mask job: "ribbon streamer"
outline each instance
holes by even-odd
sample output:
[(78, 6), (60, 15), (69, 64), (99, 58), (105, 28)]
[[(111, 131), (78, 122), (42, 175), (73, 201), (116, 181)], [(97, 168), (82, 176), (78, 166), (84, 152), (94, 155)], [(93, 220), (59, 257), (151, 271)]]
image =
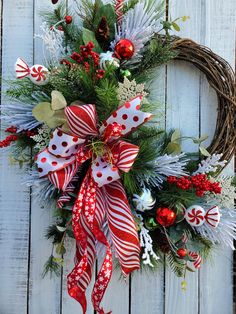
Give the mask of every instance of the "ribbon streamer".
[(67, 134), (59, 129), (55, 130), (48, 147), (37, 156), (37, 163), (40, 176), (48, 176), (49, 180), (59, 189), (64, 191), (57, 204), (61, 207), (68, 201), (68, 193), (73, 187), (72, 182), (80, 166), (87, 160), (91, 160), (90, 166), (82, 183), (73, 208), (72, 225), (76, 243), (76, 263), (74, 268), (68, 276), (68, 293), (81, 304), (84, 313), (86, 313), (87, 305), (85, 293), (87, 287), (91, 280), (93, 267), (96, 256), (96, 242), (98, 241), (106, 247), (106, 254), (93, 289), (92, 298), (94, 309), (100, 314), (105, 313), (100, 304), (112, 275), (112, 254), (110, 245), (102, 229), (105, 221), (107, 221), (113, 244), (124, 276), (139, 268), (139, 261), (140, 247), (137, 233), (126, 195), (120, 179), (120, 171), (128, 172), (131, 168), (139, 151), (138, 147), (121, 139), (125, 135), (133, 131), (151, 118), (152, 114), (142, 112), (140, 108), (141, 96), (138, 96), (117, 109), (108, 119), (104, 121), (101, 127), (97, 128), (97, 118), (95, 106), (90, 104), (80, 106), (72, 105), (64, 108), (71, 134)]

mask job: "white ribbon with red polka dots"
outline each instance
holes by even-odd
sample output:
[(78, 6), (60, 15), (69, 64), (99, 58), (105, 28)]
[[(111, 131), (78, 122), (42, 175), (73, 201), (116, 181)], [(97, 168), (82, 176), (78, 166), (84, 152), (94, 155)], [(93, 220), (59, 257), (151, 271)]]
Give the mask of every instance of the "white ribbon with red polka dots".
[[(66, 191), (81, 164), (88, 159), (92, 160), (91, 165), (81, 187), (73, 209), (73, 217), (72, 222), (75, 238), (77, 242), (77, 262), (74, 269), (68, 276), (68, 293), (80, 303), (86, 314), (86, 300), (85, 291), (91, 279), (93, 265), (95, 257), (95, 242), (99, 241), (107, 247), (106, 255), (94, 287), (92, 298), (95, 310), (100, 314), (105, 312), (99, 306), (111, 277), (112, 265), (112, 259), (110, 246), (102, 230), (106, 218), (114, 247), (124, 275), (127, 275), (135, 269), (139, 268), (139, 257), (140, 247), (136, 229), (124, 189), (120, 180), (119, 169), (127, 173), (132, 166), (139, 151), (137, 146), (119, 139), (123, 136), (133, 131), (139, 126), (151, 118), (152, 114), (141, 112), (140, 107), (141, 97), (138, 96), (117, 109), (98, 129), (95, 105), (86, 105), (80, 106), (72, 105), (64, 109), (71, 134), (64, 133), (60, 129), (56, 129), (47, 149), (37, 155), (37, 161), (40, 177), (48, 175), (52, 183), (59, 189)], [(102, 144), (104, 154), (98, 156), (92, 147), (93, 139), (99, 140)], [(61, 208), (68, 197), (64, 194), (59, 200), (58, 204)]]

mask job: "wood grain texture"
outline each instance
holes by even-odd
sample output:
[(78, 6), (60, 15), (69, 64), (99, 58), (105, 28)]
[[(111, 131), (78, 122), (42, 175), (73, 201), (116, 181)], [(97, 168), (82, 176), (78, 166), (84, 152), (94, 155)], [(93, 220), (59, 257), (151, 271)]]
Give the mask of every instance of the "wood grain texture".
[[(6, 152), (1, 151), (0, 160), (0, 170), (1, 168), (0, 183), (1, 188), (0, 195), (0, 209), (1, 213), (0, 228), (0, 252), (1, 250), (0, 273), (0, 305), (1, 303), (0, 312), (4, 314), (21, 313), (26, 313), (27, 309), (29, 285), (28, 284), (28, 273), (29, 231), (30, 209), (29, 189), (22, 186), (21, 181), (22, 174), (25, 169), (19, 169), (18, 165), (13, 166), (9, 164), (8, 158)], [(19, 55), (23, 55), (27, 58), (28, 62), (32, 62), (33, 53), (32, 48), (33, 33), (32, 32), (33, 19), (32, 2), (29, 0), (23, 0), (16, 3), (11, 1), (3, 1), (3, 41), (2, 56), (3, 60), (2, 67), (2, 78), (7, 79), (12, 78), (14, 62)], [(3, 109), (6, 104), (6, 100), (2, 95), (2, 101)], [(2, 136), (6, 137), (3, 131)], [(5, 84), (2, 89), (5, 90)]]
[[(56, 277), (50, 278), (49, 275), (42, 279), (42, 272), (46, 261), (50, 255), (52, 248), (51, 242), (45, 239), (45, 233), (47, 228), (52, 220), (52, 209), (49, 207), (43, 207), (39, 205), (34, 195), (34, 188), (32, 188), (31, 205), (31, 234), (30, 259), (29, 280), (30, 284), (29, 313), (40, 313), (59, 314), (61, 310), (61, 278)], [(33, 30), (35, 34), (40, 34), (41, 30), (40, 28), (42, 21), (40, 14), (45, 8), (49, 9), (53, 7), (48, 0), (35, 0), (33, 9), (34, 19)], [(42, 39), (34, 38), (33, 45), (33, 64), (44, 64)]]
[[(200, 273), (200, 303), (199, 305), (201, 314), (208, 313), (224, 313), (233, 314), (232, 299), (232, 251), (229, 249), (222, 249), (220, 246), (216, 251), (211, 261), (204, 265)], [(203, 44), (209, 46), (212, 50), (220, 55), (224, 58), (235, 68), (235, 33), (236, 11), (236, 2), (232, 0), (225, 2), (218, 0), (210, 0), (203, 3), (203, 15), (202, 22), (205, 26), (205, 31), (203, 40)], [(209, 140), (211, 140), (215, 128), (216, 112), (216, 98), (205, 78), (201, 76), (201, 133), (208, 133), (210, 136)], [(223, 173), (230, 175), (234, 175), (234, 164), (232, 160)]]
[[(69, 241), (62, 278), (42, 279), (41, 275), (44, 263), (51, 252), (50, 242), (44, 240), (44, 232), (52, 218), (50, 208), (41, 208), (28, 189), (21, 185), (21, 180), (24, 170), (9, 164), (6, 154), (0, 151), (0, 209), (1, 213), (0, 228), (0, 250), (1, 254), (0, 267), (0, 314), (63, 314), (82, 313), (79, 304), (67, 295), (66, 277), (73, 267), (75, 245), (73, 241)], [(112, 281), (102, 304), (105, 310), (113, 309), (113, 314), (188, 314), (232, 314), (231, 252), (218, 250), (212, 263), (208, 262), (198, 274), (189, 274), (186, 279), (188, 283), (187, 292), (182, 293), (179, 280), (166, 268), (153, 275), (135, 272), (126, 283), (121, 279), (119, 270), (114, 270)], [(152, 98), (166, 105), (158, 109), (157, 113), (161, 116), (166, 112), (166, 119), (162, 119), (161, 127), (181, 129), (183, 135), (192, 136), (208, 133), (211, 139), (214, 130), (216, 113), (215, 107), (216, 97), (203, 76), (192, 66), (183, 62), (174, 62), (156, 73), (156, 77), (152, 84)], [(236, 5), (235, 0), (222, 1), (218, 0), (197, 1), (193, 0), (171, 0), (169, 9), (172, 19), (185, 15), (190, 15), (191, 19), (181, 25), (181, 32), (176, 35), (190, 38), (200, 43), (207, 45), (224, 57), (234, 66), (235, 32), (235, 23)], [(33, 38), (33, 33), (39, 33), (40, 19), (38, 13), (43, 9), (51, 7), (50, 0), (31, 0), (9, 1), (3, 0), (3, 78), (9, 78), (13, 73), (13, 64), (18, 56), (24, 57), (29, 64), (43, 62), (42, 41)], [(87, 293), (88, 303), (88, 314), (94, 314), (90, 299), (94, 277)], [(196, 146), (189, 141), (184, 141), (183, 148), (187, 151), (196, 151)], [(68, 0), (68, 6), (74, 6), (74, 0)], [(232, 163), (226, 171), (232, 173)], [(7, 102), (2, 98), (3, 105)], [(99, 258), (98, 266), (102, 263)]]
[[(199, 111), (200, 95), (199, 91), (200, 85), (200, 73), (191, 65), (184, 62), (175, 61), (168, 66), (167, 79), (167, 129), (173, 128), (181, 130), (181, 136), (186, 137), (199, 137)], [(179, 313), (188, 314), (186, 313), (198, 314), (198, 274), (187, 274), (186, 280), (187, 282), (187, 291), (182, 293), (181, 286), (182, 278), (178, 278), (167, 268), (165, 282), (166, 282), (165, 295), (165, 314)], [(182, 37), (188, 37), (200, 43), (201, 35), (201, 1), (189, 0), (180, 1), (174, 0), (169, 2), (169, 15), (172, 20), (183, 15), (190, 15), (190, 19), (181, 24), (181, 31), (175, 34)], [(190, 139), (182, 141), (182, 147), (185, 152), (197, 152), (198, 148)]]

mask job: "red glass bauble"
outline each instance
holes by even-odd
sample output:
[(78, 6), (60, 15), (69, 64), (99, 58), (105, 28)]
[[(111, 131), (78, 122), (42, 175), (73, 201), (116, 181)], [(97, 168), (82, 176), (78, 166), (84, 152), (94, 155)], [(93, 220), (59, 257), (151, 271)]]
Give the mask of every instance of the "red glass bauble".
[(186, 256), (187, 252), (188, 251), (184, 248), (180, 248), (177, 250), (177, 254), (179, 258), (184, 258)]
[(64, 19), (65, 19), (66, 24), (71, 24), (73, 19), (72, 16), (68, 15), (66, 15)]
[(128, 60), (129, 59), (133, 56), (134, 52), (134, 46), (132, 42), (130, 40), (126, 39), (122, 39), (118, 41), (115, 47), (115, 52), (116, 56), (120, 59), (124, 59)]
[(169, 208), (164, 208), (164, 207), (162, 208), (158, 208), (156, 214), (156, 219), (159, 224), (165, 227), (172, 225), (175, 222), (176, 218), (176, 214), (173, 210)]

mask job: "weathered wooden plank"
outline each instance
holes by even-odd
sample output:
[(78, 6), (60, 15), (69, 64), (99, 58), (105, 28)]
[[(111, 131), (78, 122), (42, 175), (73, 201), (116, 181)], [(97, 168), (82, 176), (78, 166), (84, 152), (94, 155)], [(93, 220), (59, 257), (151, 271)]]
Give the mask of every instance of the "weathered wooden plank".
[[(48, 207), (42, 208), (38, 202), (34, 195), (34, 188), (32, 189), (31, 206), (31, 236), (30, 241), (31, 245), (30, 250), (30, 286), (29, 313), (43, 313), (58, 314), (60, 313), (61, 285), (61, 278), (47, 276), (42, 279), (42, 275), (44, 264), (50, 255), (52, 248), (50, 241), (46, 240), (44, 236), (47, 228), (52, 220), (52, 209)], [(34, 0), (34, 33), (39, 34), (42, 32), (40, 28), (42, 21), (40, 16), (40, 12), (46, 9), (48, 10), (52, 5), (46, 0)], [(33, 64), (44, 64), (43, 51), (43, 44), (41, 39), (37, 38), (34, 39)]]
[[(219, 248), (214, 254), (211, 262), (206, 263), (202, 268), (200, 275), (200, 313), (219, 313), (228, 314), (233, 313), (232, 300), (232, 251), (229, 249), (223, 249)], [(214, 51), (229, 61), (234, 69), (235, 64), (235, 33), (236, 11), (236, 3), (232, 0), (224, 2), (218, 0), (214, 1), (211, 0), (204, 3), (204, 12), (203, 16), (205, 25), (204, 44), (208, 46)], [(209, 142), (212, 138), (215, 127), (216, 111), (216, 98), (215, 94), (211, 89), (205, 78), (202, 78), (201, 83), (201, 132), (210, 134)], [(233, 160), (223, 172), (230, 175), (234, 174)]]
[[(200, 100), (199, 89), (199, 85), (200, 73), (192, 65), (177, 61), (168, 66), (167, 79), (167, 129), (174, 128), (180, 129), (182, 136), (199, 137), (199, 104)], [(185, 279), (187, 282), (187, 292), (181, 292), (181, 284), (182, 278), (178, 278), (167, 268), (166, 273), (165, 282), (166, 286), (165, 291), (165, 314), (180, 313), (198, 313), (198, 274), (187, 274)], [(201, 38), (201, 25), (199, 21), (201, 20), (201, 2), (192, 0), (188, 1), (174, 1), (169, 1), (169, 15), (172, 20), (178, 17), (185, 15), (190, 16), (190, 20), (181, 24), (181, 31), (175, 34), (182, 37), (187, 37), (200, 42)], [(182, 143), (183, 150), (187, 152), (195, 152), (199, 149), (189, 140), (183, 140)]]
[[(21, 185), (21, 178), (22, 170), (20, 170), (18, 165), (9, 165), (7, 152), (2, 150), (0, 158), (0, 167), (1, 171), (0, 182), (1, 189), (0, 200), (1, 219), (0, 226), (1, 267), (0, 278), (1, 282), (0, 289), (0, 296), (1, 312), (6, 314), (25, 313), (27, 309), (28, 283), (28, 262), (29, 240), (29, 220), (30, 216), (29, 195), (29, 190)], [(3, 1), (3, 54), (2, 75), (4, 79), (12, 78), (14, 62), (19, 55), (25, 55), (30, 62), (33, 56), (32, 45), (32, 31), (33, 19), (32, 2), (29, 0), (22, 0), (17, 2), (7, 1)], [(2, 96), (2, 103), (3, 107), (7, 104), (6, 99)], [(5, 136), (4, 132), (1, 137)], [(5, 91), (6, 84), (3, 89)]]
[[(154, 270), (147, 266), (142, 270), (137, 271), (132, 274), (131, 284), (130, 305), (130, 312), (133, 314), (142, 314), (144, 310), (148, 313), (163, 313), (164, 307), (164, 267), (160, 265), (158, 269)], [(155, 77), (152, 81), (150, 87), (151, 94), (149, 96), (153, 103), (157, 103), (157, 108), (156, 112), (157, 118), (156, 126), (161, 129), (165, 129), (165, 93), (166, 79), (165, 81), (166, 66), (164, 66), (155, 70)]]

